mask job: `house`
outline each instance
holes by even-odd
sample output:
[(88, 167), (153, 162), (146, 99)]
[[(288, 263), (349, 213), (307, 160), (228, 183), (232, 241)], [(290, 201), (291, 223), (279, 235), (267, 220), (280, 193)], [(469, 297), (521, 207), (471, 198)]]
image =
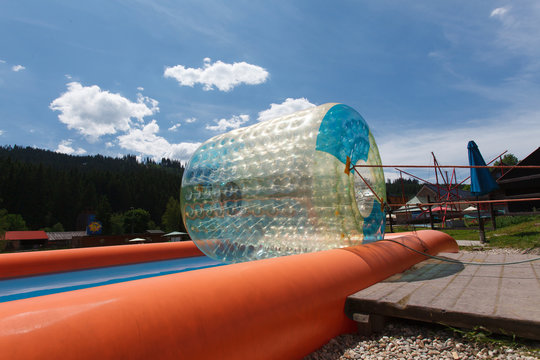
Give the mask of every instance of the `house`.
[[(398, 209), (393, 211), (397, 218), (397, 223), (418, 222), (429, 222), (429, 208), (426, 206), (419, 206), (416, 204), (426, 204), (430, 203), (460, 201), (473, 199), (469, 191), (456, 188), (456, 184), (452, 185), (452, 189), (448, 191), (446, 186), (430, 184), (424, 184), (415, 196), (408, 201), (406, 206), (403, 206)], [(436, 221), (440, 221), (444, 218), (452, 218), (460, 215), (463, 210), (470, 205), (464, 204), (434, 205), (431, 209), (432, 216)]]
[(5, 234), (5, 239), (7, 243), (6, 249), (19, 250), (24, 250), (37, 249), (46, 246), (48, 241), (48, 237), (45, 231), (7, 231)]
[[(458, 189), (456, 185), (452, 183), (451, 187), (452, 189), (448, 191), (445, 186), (441, 185), (437, 186), (433, 184), (425, 184), (419, 191), (416, 196), (419, 198), (424, 199), (426, 203), (448, 201), (446, 202), (457, 201), (470, 200), (473, 198), (469, 191)], [(470, 205), (464, 204), (456, 204), (454, 209), (461, 211)]]
[[(493, 198), (498, 199), (517, 199), (540, 198), (540, 169), (512, 168), (496, 180), (501, 189), (494, 194)], [(530, 201), (508, 202), (506, 206), (507, 213), (526, 213), (540, 211), (540, 200), (532, 200)], [(538, 148), (518, 163), (517, 166), (540, 166), (540, 146)]]
[(72, 247), (72, 242), (74, 237), (80, 237), (86, 235), (86, 231), (68, 231), (64, 232), (47, 232), (48, 240), (48, 247), (55, 248), (67, 248)]

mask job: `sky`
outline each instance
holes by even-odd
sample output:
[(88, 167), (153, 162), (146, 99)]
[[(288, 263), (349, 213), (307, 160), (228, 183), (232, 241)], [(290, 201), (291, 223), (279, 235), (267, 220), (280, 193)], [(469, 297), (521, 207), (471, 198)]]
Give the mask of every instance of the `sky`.
[[(0, 145), (30, 146), (75, 155), (121, 156), (129, 154), (157, 159), (164, 157), (186, 162), (201, 143), (218, 134), (313, 106), (336, 101), (351, 106), (363, 116), (375, 137), (384, 165), (432, 164), (432, 151), (441, 165), (467, 165), (467, 142), (474, 139), (487, 162), (506, 150), (521, 159), (540, 146), (540, 1), (389, 1), (247, 0), (211, 1), (111, 0), (81, 1), (65, 0), (37, 1), (22, 0), (0, 2), (0, 113)], [(429, 178), (430, 170), (415, 170), (416, 175)], [(387, 177), (397, 176), (388, 168)]]

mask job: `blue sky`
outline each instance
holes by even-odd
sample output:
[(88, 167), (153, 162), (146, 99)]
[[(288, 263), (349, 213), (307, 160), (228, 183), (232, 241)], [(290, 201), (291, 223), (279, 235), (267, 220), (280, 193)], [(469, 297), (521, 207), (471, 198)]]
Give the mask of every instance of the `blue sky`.
[(186, 161), (198, 144), (222, 132), (249, 125), (280, 114), (330, 102), (341, 102), (353, 107), (366, 119), (377, 141), (384, 164), (430, 164), (432, 150), (442, 164), (467, 164), (467, 142), (474, 139), (487, 160), (508, 149), (520, 159), (540, 146), (540, 3), (536, 1), (321, 1), (110, 1), (18, 1), (0, 4), (0, 140), (0, 144), (31, 146), (74, 154), (98, 154), (117, 156), (129, 153), (144, 157), (169, 157)]

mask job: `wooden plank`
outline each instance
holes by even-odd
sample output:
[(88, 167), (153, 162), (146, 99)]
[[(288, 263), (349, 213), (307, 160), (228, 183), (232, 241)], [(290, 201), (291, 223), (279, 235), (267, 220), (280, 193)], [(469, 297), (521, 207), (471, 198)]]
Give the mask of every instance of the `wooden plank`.
[[(470, 281), (459, 295), (455, 303), (451, 308), (456, 311), (489, 315), (493, 313), (497, 302), (497, 297), (502, 266), (489, 266), (471, 265), (477, 267), (477, 270), (471, 278)], [(493, 257), (486, 257), (486, 262), (498, 262), (504, 260), (504, 256), (497, 256)]]
[(449, 326), (467, 328), (472, 329), (478, 326), (485, 328), (493, 332), (522, 337), (531, 339), (540, 340), (540, 321), (529, 319), (525, 320), (513, 318), (504, 318), (497, 316), (473, 313), (449, 311), (445, 309), (417, 306), (409, 306), (405, 308), (396, 307), (394, 303), (389, 303), (379, 302), (371, 300), (362, 302), (358, 301), (352, 306), (347, 299), (346, 310), (351, 318), (356, 313), (364, 313), (375, 314), (388, 317), (396, 317), (428, 322), (444, 324)]
[[(392, 277), (371, 287), (358, 292), (348, 297), (345, 308), (346, 313), (351, 318), (356, 313), (405, 318), (423, 321), (442, 323), (458, 327), (471, 328), (482, 326), (494, 332), (509, 334), (540, 340), (540, 262), (506, 265), (489, 266), (452, 264), (431, 259), (423, 262), (403, 273)], [(521, 255), (489, 254), (481, 252), (475, 253), (444, 255), (462, 261), (485, 262), (504, 262), (517, 261), (534, 257), (530, 255)]]
[[(501, 316), (527, 319), (530, 314), (536, 312), (540, 306), (540, 300), (538, 297), (540, 290), (540, 281), (535, 273), (532, 263), (518, 264), (510, 266), (503, 266), (504, 270), (499, 298), (499, 302), (495, 314)], [(508, 256), (506, 261), (517, 261), (516, 256)]]
[(535, 174), (531, 175), (524, 176), (508, 179), (503, 179), (498, 181), (499, 184), (505, 184), (509, 183), (518, 182), (529, 180), (540, 179), (540, 174)]

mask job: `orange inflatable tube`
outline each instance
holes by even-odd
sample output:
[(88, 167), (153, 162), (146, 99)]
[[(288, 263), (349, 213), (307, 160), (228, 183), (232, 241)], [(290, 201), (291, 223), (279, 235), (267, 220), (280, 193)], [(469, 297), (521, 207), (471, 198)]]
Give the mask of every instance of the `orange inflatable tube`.
[(197, 248), (193, 242), (187, 242), (160, 243), (148, 244), (123, 245), (103, 247), (57, 250), (49, 251), (0, 254), (0, 279), (5, 278), (18, 277), (57, 272), (77, 270), (109, 266), (171, 259), (183, 257), (203, 256), (204, 254)]
[[(408, 268), (425, 257), (392, 242), (381, 241), (363, 246), (276, 258), (145, 279), (8, 302), (0, 304), (0, 347), (2, 356), (7, 359), (39, 359), (48, 358), (71, 359), (299, 359), (315, 350), (337, 335), (354, 329), (354, 323), (343, 313), (346, 296)], [(430, 230), (402, 236), (393, 239), (418, 250), (434, 254), (443, 251), (457, 251), (457, 243), (446, 234)]]

